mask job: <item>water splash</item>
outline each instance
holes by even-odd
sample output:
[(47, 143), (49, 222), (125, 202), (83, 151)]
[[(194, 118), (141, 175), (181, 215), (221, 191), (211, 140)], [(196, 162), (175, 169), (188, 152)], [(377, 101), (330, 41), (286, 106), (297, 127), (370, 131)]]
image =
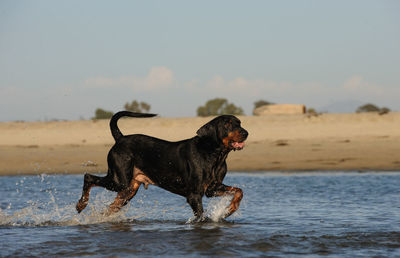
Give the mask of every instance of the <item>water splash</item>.
[(87, 211), (80, 214), (76, 212), (74, 203), (61, 206), (57, 204), (56, 200), (52, 194), (51, 196), (51, 201), (47, 203), (31, 202), (30, 206), (13, 211), (0, 209), (0, 226), (43, 226), (54, 225), (63, 226), (82, 225), (95, 224), (109, 222), (121, 222), (139, 218), (141, 216), (127, 216), (128, 209), (124, 208), (120, 212), (110, 215), (105, 215), (107, 208), (103, 202), (104, 196), (99, 194), (93, 201), (95, 205), (89, 205)]
[(91, 201), (93, 205), (89, 205), (87, 211), (79, 215), (75, 209), (75, 199), (77, 200), (76, 194), (64, 191), (69, 187), (55, 181), (56, 176), (42, 174), (35, 177), (25, 177), (16, 181), (11, 200), (0, 209), (0, 226), (36, 226), (59, 225), (77, 225), (94, 224), (108, 222), (116, 222), (129, 220), (126, 215), (127, 209), (124, 209), (117, 213), (111, 216), (104, 216), (108, 204), (114, 199), (116, 193), (105, 192), (94, 194)]
[[(106, 215), (108, 205), (113, 199), (110, 193), (104, 192), (92, 196), (91, 202), (85, 210), (81, 214), (77, 214), (75, 208), (75, 203), (62, 205), (58, 204), (53, 192), (48, 191), (50, 201), (44, 203), (39, 201), (28, 201), (29, 206), (12, 211), (11, 209), (0, 209), (0, 226), (63, 226), (86, 225), (113, 222), (123, 222), (137, 220), (143, 218), (174, 220), (178, 210), (184, 210), (186, 206), (178, 206), (175, 208), (167, 208), (162, 204), (160, 204), (156, 201), (150, 203), (145, 200), (140, 199), (136, 202), (148, 204), (141, 207), (129, 207), (133, 204), (129, 204), (119, 212), (111, 215)], [(226, 196), (227, 197), (214, 198), (209, 201), (205, 214), (206, 217), (213, 222), (222, 222), (232, 197)], [(189, 224), (193, 223), (195, 218), (191, 218), (186, 222)], [(232, 217), (237, 217), (238, 211)]]
[(211, 199), (207, 207), (206, 214), (206, 216), (214, 222), (218, 222), (222, 220), (228, 212), (227, 206), (228, 207), (232, 199), (232, 196), (223, 196), (225, 197)]
[[(10, 177), (4, 186), (8, 187), (6, 201), (0, 202), (0, 226), (39, 226), (58, 225), (62, 226), (75, 225), (81, 225), (147, 220), (183, 222), (193, 216), (192, 211), (184, 198), (155, 187), (150, 190), (140, 189), (137, 195), (131, 202), (117, 213), (110, 215), (105, 215), (109, 205), (114, 199), (117, 193), (94, 187), (91, 192), (89, 204), (83, 212), (78, 214), (75, 209), (75, 205), (80, 196), (82, 177), (78, 176), (65, 177), (42, 174), (32, 177), (14, 178)], [(223, 220), (232, 197), (228, 196), (209, 199), (203, 198), (206, 209), (205, 215), (209, 221), (218, 222)], [(187, 223), (194, 222), (193, 217)], [(238, 212), (231, 216), (236, 217)]]
[[(204, 218), (199, 222), (207, 222), (211, 221), (216, 223), (225, 221), (225, 217), (228, 212), (228, 206), (229, 206), (232, 199), (232, 196), (224, 196), (222, 197), (212, 198), (208, 203), (205, 213), (205, 214)], [(192, 217), (187, 220), (186, 224), (191, 224), (197, 222), (197, 219), (194, 217)], [(230, 216), (230, 218), (235, 218), (240, 217), (241, 214), (239, 209), (235, 213)]]

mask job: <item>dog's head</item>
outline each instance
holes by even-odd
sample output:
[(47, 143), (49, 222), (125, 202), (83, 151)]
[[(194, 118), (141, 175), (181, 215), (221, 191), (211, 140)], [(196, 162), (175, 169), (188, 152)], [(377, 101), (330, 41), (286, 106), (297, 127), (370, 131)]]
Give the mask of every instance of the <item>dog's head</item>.
[(249, 134), (245, 129), (241, 127), (241, 121), (237, 117), (230, 115), (223, 115), (215, 118), (203, 126), (196, 132), (199, 137), (203, 137), (212, 140), (221, 145), (224, 145), (227, 149), (232, 150), (242, 150), (244, 146), (244, 142)]

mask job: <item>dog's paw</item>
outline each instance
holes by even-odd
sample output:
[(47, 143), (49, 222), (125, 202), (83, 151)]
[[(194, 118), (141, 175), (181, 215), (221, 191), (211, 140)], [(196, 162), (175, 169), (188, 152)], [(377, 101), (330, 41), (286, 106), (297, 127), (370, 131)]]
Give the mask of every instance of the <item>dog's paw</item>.
[(80, 199), (76, 205), (76, 209), (78, 213), (81, 213), (82, 210), (86, 208), (88, 202), (87, 201), (85, 202), (84, 200)]

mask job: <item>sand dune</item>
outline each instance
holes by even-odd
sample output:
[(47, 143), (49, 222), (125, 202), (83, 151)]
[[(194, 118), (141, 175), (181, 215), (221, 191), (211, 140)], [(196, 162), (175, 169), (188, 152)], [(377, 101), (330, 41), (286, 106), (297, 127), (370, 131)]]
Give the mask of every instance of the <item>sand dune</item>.
[[(394, 112), (381, 116), (377, 114), (324, 114), (319, 116), (293, 115), (241, 116), (242, 124), (250, 133), (245, 150), (233, 152), (228, 159), (228, 166), (231, 171), (280, 170), (302, 171), (307, 170), (398, 170), (400, 166), (400, 113)], [(0, 122), (0, 174), (73, 173), (93, 172), (102, 173), (107, 170), (106, 155), (113, 142), (107, 120), (93, 121), (31, 122)], [(136, 119), (128, 118), (119, 120), (119, 127), (124, 134), (142, 133), (172, 141), (193, 137), (199, 127), (212, 118), (157, 118)]]

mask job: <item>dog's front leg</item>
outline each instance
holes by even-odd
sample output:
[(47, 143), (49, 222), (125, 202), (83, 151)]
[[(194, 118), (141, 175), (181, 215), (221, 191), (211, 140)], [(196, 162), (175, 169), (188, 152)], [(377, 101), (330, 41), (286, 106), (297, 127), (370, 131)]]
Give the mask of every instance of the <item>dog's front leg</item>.
[(187, 196), (187, 201), (191, 207), (193, 211), (195, 218), (196, 216), (196, 221), (201, 221), (203, 218), (203, 213), (202, 196), (199, 194), (191, 194)]
[(212, 197), (223, 196), (229, 195), (233, 197), (230, 204), (227, 208), (227, 211), (224, 217), (225, 218), (229, 217), (231, 215), (237, 210), (239, 209), (240, 203), (243, 197), (243, 192), (240, 188), (229, 186), (228, 186), (221, 184), (221, 185), (217, 187), (214, 191), (210, 191), (206, 192), (206, 196), (208, 197)]
[(243, 197), (243, 192), (240, 188), (228, 186), (226, 188), (227, 194), (233, 195), (232, 201), (231, 202), (228, 208), (228, 212), (225, 216), (225, 218), (228, 217), (234, 213), (239, 207), (241, 201)]

